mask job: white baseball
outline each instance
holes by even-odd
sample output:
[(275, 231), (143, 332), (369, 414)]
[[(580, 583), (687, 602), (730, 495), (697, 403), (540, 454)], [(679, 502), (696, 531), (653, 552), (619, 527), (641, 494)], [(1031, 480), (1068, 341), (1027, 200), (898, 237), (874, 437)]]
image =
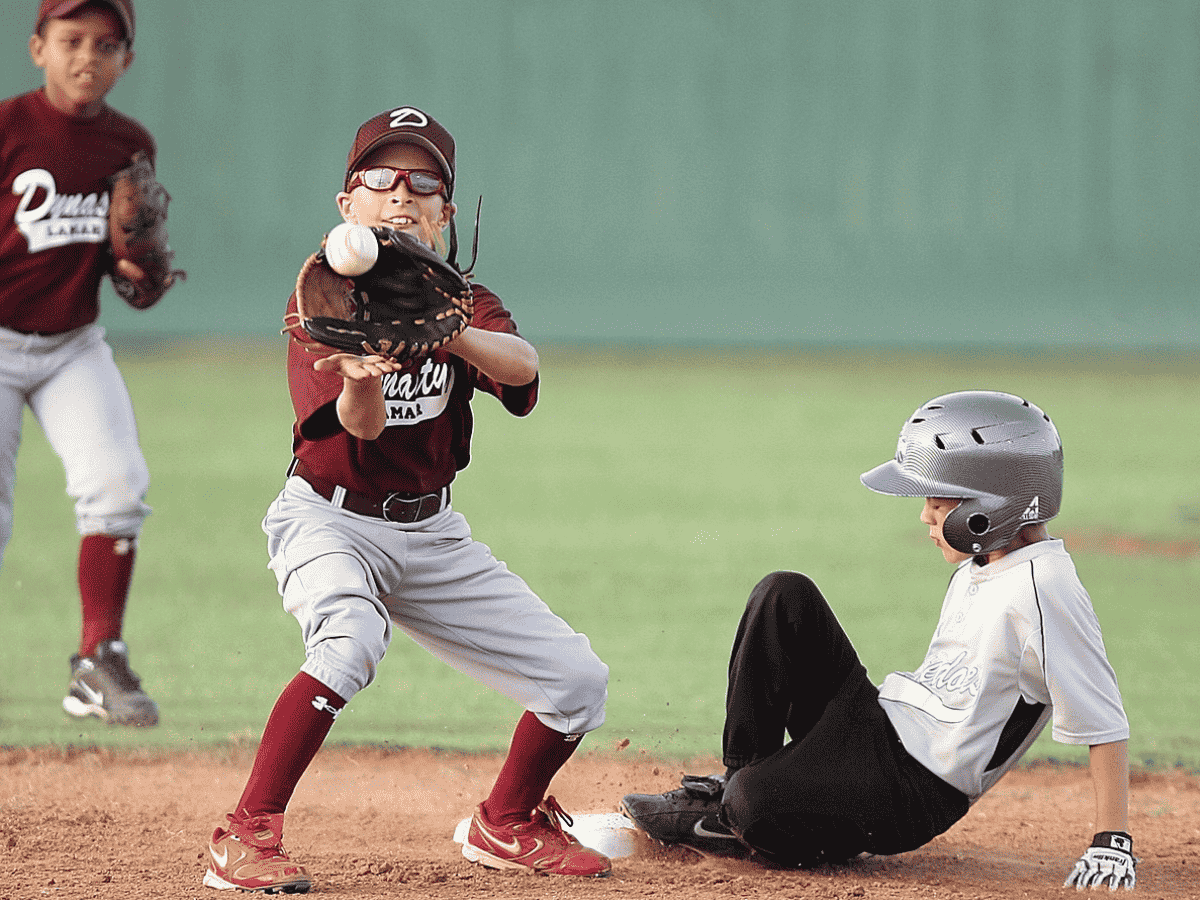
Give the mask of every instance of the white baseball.
[(339, 274), (349, 277), (361, 275), (368, 271), (376, 262), (379, 250), (378, 243), (374, 235), (368, 227), (345, 222), (336, 226), (328, 233), (325, 243), (325, 256), (330, 267)]

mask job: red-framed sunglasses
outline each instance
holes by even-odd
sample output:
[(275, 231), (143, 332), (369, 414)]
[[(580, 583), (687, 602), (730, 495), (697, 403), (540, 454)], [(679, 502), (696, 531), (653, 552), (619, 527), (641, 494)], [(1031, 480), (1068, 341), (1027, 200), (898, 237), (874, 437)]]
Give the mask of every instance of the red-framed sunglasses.
[(352, 176), (347, 188), (348, 191), (360, 185), (373, 191), (382, 192), (393, 190), (402, 179), (413, 194), (427, 196), (445, 192), (445, 185), (441, 177), (435, 173), (427, 170), (407, 170), (386, 166), (377, 166), (366, 170), (356, 171)]

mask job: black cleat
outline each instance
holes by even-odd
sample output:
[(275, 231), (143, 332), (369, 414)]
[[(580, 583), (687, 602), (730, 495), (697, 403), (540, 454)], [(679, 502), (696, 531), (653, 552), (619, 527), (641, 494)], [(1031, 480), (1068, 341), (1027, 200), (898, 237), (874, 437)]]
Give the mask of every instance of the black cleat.
[(622, 803), (623, 812), (648, 836), (665, 844), (681, 844), (708, 855), (746, 857), (751, 852), (721, 820), (721, 802), (725, 781), (724, 776), (696, 776), (684, 775), (681, 789), (662, 794), (631, 794), (624, 797)]

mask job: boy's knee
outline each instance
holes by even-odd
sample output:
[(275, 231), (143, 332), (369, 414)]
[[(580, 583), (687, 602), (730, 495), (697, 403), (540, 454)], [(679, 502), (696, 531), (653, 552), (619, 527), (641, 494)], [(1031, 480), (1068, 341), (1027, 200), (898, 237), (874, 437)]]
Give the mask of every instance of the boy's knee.
[(605, 722), (609, 668), (593, 653), (589, 652), (575, 657), (568, 675), (552, 689), (553, 711), (547, 710), (539, 713), (539, 718), (549, 727), (564, 733), (583, 734), (600, 728)]
[(348, 702), (354, 695), (372, 683), (375, 678), (379, 661), (382, 657), (382, 649), (372, 647), (358, 639), (346, 636), (336, 636), (318, 641), (309, 651), (302, 670), (327, 686)]
[(79, 494), (75, 507), (77, 527), (81, 534), (104, 534), (133, 538), (140, 534), (143, 522), (152, 509), (143, 501), (149, 486), (149, 473), (144, 467), (135, 467), (123, 473), (109, 474), (91, 488)]
[(603, 711), (607, 701), (608, 667), (597, 660), (598, 666), (590, 670), (579, 681), (576, 693), (583, 699), (587, 708), (596, 709)]
[(752, 591), (747, 603), (748, 608), (755, 610), (773, 606), (793, 606), (808, 603), (814, 596), (820, 596), (815, 583), (808, 576), (792, 571), (777, 571), (763, 578)]
[(573, 706), (582, 711), (581, 715), (571, 716), (576, 722), (571, 729), (577, 731), (591, 731), (599, 727), (604, 722), (607, 699), (607, 690), (609, 671), (608, 666), (594, 656), (591, 664), (576, 673), (572, 693), (575, 700)]

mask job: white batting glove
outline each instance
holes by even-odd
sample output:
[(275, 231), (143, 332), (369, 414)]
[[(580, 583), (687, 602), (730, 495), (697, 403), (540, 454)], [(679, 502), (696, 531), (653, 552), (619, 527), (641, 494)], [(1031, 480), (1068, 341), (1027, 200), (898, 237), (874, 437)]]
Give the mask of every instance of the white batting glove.
[(1135, 868), (1138, 861), (1132, 854), (1133, 839), (1125, 832), (1106, 831), (1095, 834), (1092, 844), (1076, 864), (1073, 870), (1064, 883), (1064, 887), (1075, 886), (1077, 890), (1102, 886), (1107, 882), (1110, 892), (1122, 886), (1127, 890), (1133, 890), (1136, 880)]

